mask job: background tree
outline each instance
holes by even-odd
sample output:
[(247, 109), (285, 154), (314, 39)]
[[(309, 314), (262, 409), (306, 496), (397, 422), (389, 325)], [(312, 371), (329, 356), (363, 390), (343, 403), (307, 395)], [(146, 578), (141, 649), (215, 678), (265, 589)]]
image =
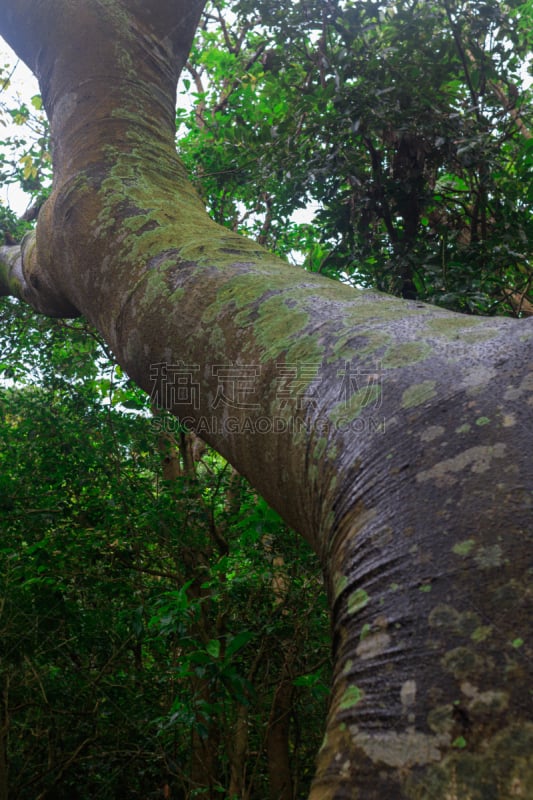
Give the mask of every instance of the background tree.
[[(311, 798), (350, 796), (360, 790), (367, 797), (495, 793), (508, 797), (529, 792), (530, 711), (522, 699), (526, 683), (528, 612), (526, 562), (531, 511), (528, 411), (530, 325), (509, 320), (467, 319), (426, 306), (348, 289), (287, 268), (267, 252), (208, 221), (174, 154), (174, 85), (203, 4), (138, 4), (132, 1), (102, 5), (43, 4), (37, 9), (4, 1), (3, 31), (40, 77), (54, 143), (54, 187), (40, 214), (37, 235), (3, 251), (3, 289), (27, 300), (38, 310), (63, 317), (84, 312), (112, 347), (124, 368), (141, 386), (159, 395), (168, 390), (166, 367), (186, 364), (199, 373), (200, 407), (175, 393), (169, 406), (234, 463), (314, 546), (322, 562), (332, 612), (335, 664), (327, 733)], [(234, 407), (237, 429), (227, 429), (227, 411), (218, 401), (221, 366), (254, 368), (254, 390), (262, 402)], [(277, 421), (258, 446), (258, 427), (264, 419)], [(205, 652), (217, 660), (222, 647), (210, 638)], [(202, 674), (200, 697), (210, 687)], [(214, 741), (207, 724), (203, 741)], [(295, 379), (299, 390), (282, 388)], [(194, 558), (203, 556), (197, 538)], [(382, 392), (382, 369), (389, 387)]]
[[(188, 135), (180, 139), (180, 150), (216, 219), (255, 236), (284, 255), (299, 247), (306, 254), (308, 268), (407, 297), (420, 298), (472, 313), (519, 313), (530, 309), (532, 220), (531, 198), (522, 188), (531, 184), (531, 90), (522, 78), (531, 50), (527, 3), (455, 2), (304, 2), (285, 5), (269, 2), (216, 2), (209, 5), (188, 62), (187, 89), (195, 90), (196, 101), (189, 115), (181, 111), (177, 121), (188, 126)], [(318, 209), (315, 226), (290, 223), (295, 210), (312, 202)]]

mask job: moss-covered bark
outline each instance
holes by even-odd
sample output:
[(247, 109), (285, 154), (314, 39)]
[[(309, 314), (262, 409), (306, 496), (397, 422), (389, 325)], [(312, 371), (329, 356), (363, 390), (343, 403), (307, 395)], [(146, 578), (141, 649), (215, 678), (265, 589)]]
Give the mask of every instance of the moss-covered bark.
[(315, 548), (322, 560), (331, 602), (336, 666), (327, 732), (311, 800), (393, 798), (484, 800), (531, 796), (532, 709), (529, 699), (531, 655), (531, 574), (528, 570), (533, 524), (532, 321), (473, 319), (370, 292), (359, 292), (287, 266), (256, 245), (209, 221), (173, 149), (175, 87), (203, 2), (167, 0), (0, 0), (2, 33), (38, 75), (54, 141), (54, 189), (39, 217), (36, 239), (28, 238), (22, 253), (4, 249), (0, 284), (46, 314), (83, 314), (101, 331), (127, 372), (231, 461)]

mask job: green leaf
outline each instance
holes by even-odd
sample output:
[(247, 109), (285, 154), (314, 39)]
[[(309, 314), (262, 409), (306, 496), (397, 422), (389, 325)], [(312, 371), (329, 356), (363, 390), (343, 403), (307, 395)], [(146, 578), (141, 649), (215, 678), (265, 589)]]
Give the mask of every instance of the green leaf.
[(206, 650), (214, 659), (218, 659), (220, 655), (220, 651), (221, 647), (220, 642), (221, 641), (213, 639), (214, 640), (210, 640), (206, 646)]
[(242, 631), (230, 639), (229, 638), (228, 644), (226, 650), (226, 658), (230, 658), (232, 656), (238, 651), (244, 647), (255, 635), (250, 631)]

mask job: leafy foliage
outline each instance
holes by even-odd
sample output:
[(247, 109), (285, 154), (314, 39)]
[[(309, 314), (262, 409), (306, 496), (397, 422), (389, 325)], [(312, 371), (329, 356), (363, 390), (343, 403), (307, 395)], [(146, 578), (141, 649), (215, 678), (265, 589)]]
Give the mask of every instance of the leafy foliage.
[[(42, 108), (42, 101), (40, 95), (35, 95), (27, 102), (10, 91), (12, 77), (17, 65), (12, 68), (8, 66), (0, 67), (0, 124), (3, 130), (3, 136), (0, 142), (0, 183), (4, 186), (15, 185), (31, 199), (36, 209), (41, 205), (49, 191), (52, 176), (49, 131), (48, 123)], [(0, 210), (0, 232), (7, 233), (9, 245), (11, 239), (18, 240), (28, 226), (17, 224), (9, 215), (4, 208)], [(35, 218), (36, 212), (29, 211), (25, 216), (28, 222)]]
[[(244, 228), (281, 253), (303, 252), (306, 267), (356, 283), (474, 313), (521, 312), (520, 300), (531, 294), (531, 90), (523, 84), (524, 67), (530, 62), (530, 33), (524, 21), (531, 8), (528, 3), (451, 0), (427, 3), (396, 0), (386, 3), (328, 0), (282, 4), (269, 0), (254, 2), (212, 2), (188, 66), (196, 87), (192, 112), (179, 112), (178, 121), (189, 130), (179, 145), (214, 214), (227, 225)], [(294, 212), (308, 205), (318, 209), (314, 226), (294, 223)]]
[[(295, 796), (305, 796), (320, 735), (328, 678), (327, 613), (314, 558), (262, 500), (215, 454), (198, 444), (193, 469), (185, 469), (184, 449), (191, 444), (174, 419), (127, 411), (125, 404), (140, 406), (142, 401), (84, 324), (32, 318), (15, 303), (3, 306), (3, 330), (9, 346), (11, 385), (0, 388), (0, 532), (1, 584), (0, 627), (3, 742), (9, 763), (8, 796), (133, 798), (138, 796), (209, 797), (238, 789), (255, 798), (268, 795), (268, 742), (276, 690), (289, 675), (291, 728), (286, 745), (294, 776)], [(237, 719), (247, 719), (241, 761), (236, 756)]]

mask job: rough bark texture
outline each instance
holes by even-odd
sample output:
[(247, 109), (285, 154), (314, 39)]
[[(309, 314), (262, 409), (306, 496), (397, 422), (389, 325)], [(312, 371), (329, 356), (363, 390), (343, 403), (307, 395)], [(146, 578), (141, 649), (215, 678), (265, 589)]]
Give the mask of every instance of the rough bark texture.
[[(533, 320), (477, 319), (342, 286), (288, 267), (257, 246), (210, 222), (174, 151), (175, 82), (186, 55), (203, 2), (183, 0), (0, 0), (0, 31), (39, 77), (54, 141), (54, 191), (39, 215), (37, 237), (28, 237), (21, 251), (4, 249), (0, 281), (6, 293), (16, 293), (45, 314), (84, 314), (103, 334), (126, 371), (147, 391), (167, 392), (171, 408), (223, 454), (315, 548), (322, 560), (332, 611), (335, 671), (326, 736), (320, 755), (311, 800), (406, 798), (413, 800), (503, 800), (533, 796), (533, 717), (529, 691), (532, 664), (530, 555), (533, 524), (533, 364)], [(230, 410), (220, 400), (220, 366), (254, 367), (253, 393)], [(187, 365), (196, 385), (197, 406), (168, 390), (169, 373), (157, 364)]]

